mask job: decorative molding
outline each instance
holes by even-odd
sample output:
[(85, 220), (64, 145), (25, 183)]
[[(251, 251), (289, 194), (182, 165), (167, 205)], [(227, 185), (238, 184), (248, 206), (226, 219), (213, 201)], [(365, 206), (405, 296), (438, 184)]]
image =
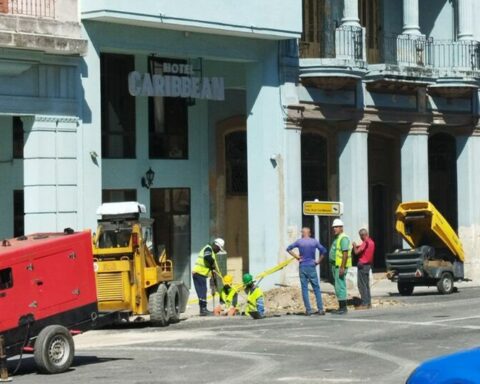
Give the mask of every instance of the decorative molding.
[(431, 124), (422, 122), (414, 122), (410, 125), (408, 134), (411, 135), (428, 135), (430, 130)]
[(301, 105), (287, 105), (287, 114), (284, 118), (285, 125), (285, 129), (292, 130), (297, 130), (301, 131), (304, 118), (304, 113), (305, 107)]

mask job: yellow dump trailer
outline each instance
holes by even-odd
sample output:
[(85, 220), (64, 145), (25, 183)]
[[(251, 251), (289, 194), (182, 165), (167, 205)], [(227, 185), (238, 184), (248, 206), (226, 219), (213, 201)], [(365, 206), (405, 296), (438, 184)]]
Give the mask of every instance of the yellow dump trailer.
[(386, 255), (386, 263), (388, 275), (391, 280), (397, 282), (399, 292), (403, 295), (412, 295), (415, 286), (429, 286), (436, 285), (439, 291), (444, 294), (448, 294), (454, 292), (454, 281), (464, 280), (463, 262), (465, 257), (461, 243), (457, 235), (443, 216), (434, 206), (431, 202), (424, 201), (402, 202), (396, 210), (396, 229), (413, 249), (402, 249)]
[(98, 225), (93, 241), (94, 267), (96, 273), (97, 293), (99, 310), (105, 312), (115, 311), (121, 314), (123, 318), (128, 319), (132, 316), (150, 315), (150, 321), (156, 325), (164, 326), (172, 322), (178, 322), (180, 318), (180, 313), (184, 312), (188, 298), (188, 290), (182, 282), (173, 281), (173, 266), (172, 261), (167, 259), (165, 251), (158, 257), (154, 255), (152, 228), (153, 220), (140, 218), (140, 214), (145, 212), (145, 206), (136, 202), (105, 203), (96, 211), (99, 216)]

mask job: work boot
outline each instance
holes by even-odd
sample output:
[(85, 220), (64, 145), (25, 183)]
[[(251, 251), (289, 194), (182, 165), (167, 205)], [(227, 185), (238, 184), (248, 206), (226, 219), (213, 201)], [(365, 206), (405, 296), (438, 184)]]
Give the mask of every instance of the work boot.
[(347, 301), (345, 300), (339, 300), (339, 309), (332, 311), (332, 314), (341, 315), (347, 314), (348, 311), (347, 306)]
[(206, 308), (201, 308), (200, 311), (200, 316), (202, 317), (211, 316), (212, 314), (213, 313)]

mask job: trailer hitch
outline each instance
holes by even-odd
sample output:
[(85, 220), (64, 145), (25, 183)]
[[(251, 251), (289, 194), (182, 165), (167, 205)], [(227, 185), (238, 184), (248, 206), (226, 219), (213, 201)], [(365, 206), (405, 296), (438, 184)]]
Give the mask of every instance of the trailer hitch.
[(5, 344), (5, 339), (3, 335), (0, 335), (0, 382), (9, 382), (13, 380), (8, 376), (7, 361), (6, 351)]

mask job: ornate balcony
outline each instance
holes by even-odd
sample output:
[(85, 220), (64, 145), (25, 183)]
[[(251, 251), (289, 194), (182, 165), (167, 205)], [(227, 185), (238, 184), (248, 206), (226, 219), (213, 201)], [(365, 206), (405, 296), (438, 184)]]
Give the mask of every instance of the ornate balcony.
[(0, 13), (15, 15), (30, 16), (34, 17), (47, 18), (55, 19), (55, 0), (0, 0)]

